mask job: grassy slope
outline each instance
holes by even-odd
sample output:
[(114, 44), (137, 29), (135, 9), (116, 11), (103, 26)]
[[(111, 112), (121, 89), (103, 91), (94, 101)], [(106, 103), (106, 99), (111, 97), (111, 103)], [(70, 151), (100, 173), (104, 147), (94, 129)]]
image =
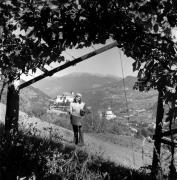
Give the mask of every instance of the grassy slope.
[[(83, 148), (85, 148), (91, 153), (98, 154), (102, 155), (105, 159), (109, 159), (114, 162), (118, 164), (121, 164), (128, 167), (138, 168), (145, 165), (146, 163), (150, 164), (151, 162), (151, 156), (150, 152), (152, 152), (152, 145), (148, 144), (145, 144), (144, 160), (142, 160), (142, 153), (141, 155), (142, 147), (141, 148), (142, 143), (143, 142), (134, 138), (130, 139), (130, 137), (118, 136), (114, 137), (114, 142), (108, 142), (106, 138), (104, 138), (109, 136), (105, 135), (97, 135), (97, 137), (94, 135), (90, 135), (86, 134), (85, 137), (86, 147)], [(49, 135), (52, 135), (52, 137), (58, 138), (62, 136), (65, 141), (71, 142), (73, 136), (72, 132), (68, 130), (52, 124), (33, 117), (29, 117), (24, 113), (20, 112), (20, 124), (23, 124), (23, 129), (25, 128), (24, 127), (33, 129), (34, 128), (40, 130), (40, 134), (44, 137), (49, 137)], [(5, 106), (1, 104), (0, 107), (0, 121), (4, 123), (4, 120)], [(132, 148), (131, 140), (133, 140), (133, 153), (131, 146)], [(134, 167), (133, 156), (134, 153), (135, 165)]]
[[(104, 180), (108, 179), (115, 180), (150, 180), (149, 169), (144, 169), (136, 170), (120, 165), (119, 166), (109, 161), (105, 160), (98, 156), (90, 154), (83, 149), (78, 148), (72, 145), (65, 145), (60, 141), (56, 143), (50, 139), (48, 140), (34, 136), (24, 133), (19, 133), (15, 138), (15, 145), (14, 143), (10, 145), (6, 146), (6, 142), (4, 145), (4, 139), (2, 134), (0, 133), (0, 160), (0, 179), (16, 179), (17, 176), (23, 179), (32, 179), (55, 180), (62, 180), (66, 179), (71, 180), (75, 179), (94, 180)], [(2, 132), (3, 127), (1, 124), (0, 128), (0, 132)]]

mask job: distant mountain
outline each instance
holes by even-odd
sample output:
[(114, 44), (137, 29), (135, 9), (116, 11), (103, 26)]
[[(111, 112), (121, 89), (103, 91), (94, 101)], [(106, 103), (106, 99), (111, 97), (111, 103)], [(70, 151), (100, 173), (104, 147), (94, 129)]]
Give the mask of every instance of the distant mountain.
[(117, 111), (120, 108), (125, 105), (125, 92), (128, 99), (129, 94), (133, 94), (133, 96), (136, 92), (133, 90), (133, 86), (136, 81), (136, 77), (129, 76), (124, 79), (119, 80), (119, 81), (104, 85), (105, 86), (89, 89), (83, 92), (83, 96), (85, 101), (91, 105), (93, 107), (97, 109), (98, 106), (101, 109), (105, 109), (109, 107), (109, 106), (113, 107), (113, 109)]
[(125, 82), (125, 87), (128, 88), (133, 89), (133, 87), (137, 79), (137, 78), (132, 76), (128, 76), (124, 79), (124, 83), (123, 84), (123, 80), (119, 81), (117, 85), (117, 87), (123, 87), (123, 86)]
[(74, 92), (81, 92), (81, 93), (89, 90), (90, 89), (100, 88), (105, 86), (109, 86), (113, 84), (118, 82), (121, 78), (112, 76), (106, 76), (97, 74), (81, 73), (71, 73), (71, 74), (60, 77), (53, 77), (44, 79), (32, 85), (34, 86), (34, 87), (39, 89), (48, 95), (52, 97), (54, 97), (58, 95), (59, 94), (61, 94), (66, 91), (69, 92), (73, 91)]
[(103, 86), (100, 88), (96, 88), (90, 89), (84, 92), (83, 91), (83, 96), (84, 100), (87, 104), (91, 105), (94, 110), (96, 110), (105, 111), (109, 106), (118, 117), (119, 118), (123, 120), (128, 120), (126, 117), (130, 115), (131, 117), (129, 120), (133, 121), (138, 122), (144, 122), (142, 121), (149, 122), (154, 121), (156, 108), (157, 104), (157, 92), (153, 90), (152, 90), (148, 92), (140, 92), (136, 90), (133, 89), (133, 86), (136, 81), (136, 77), (128, 76), (123, 80), (107, 85)]
[[(147, 93), (133, 90), (133, 86), (136, 80), (136, 77), (128, 76), (124, 80), (120, 78), (114, 77), (91, 74), (79, 73), (74, 73), (69, 75), (58, 78), (51, 78), (45, 79), (33, 85), (36, 87), (31, 86), (21, 90), (20, 95), (20, 109), (25, 112), (29, 114), (35, 115), (38, 117), (46, 113), (49, 106), (49, 98), (53, 97), (66, 91), (68, 92), (73, 91), (82, 93), (84, 102), (88, 105), (92, 107), (92, 112), (105, 111), (109, 106), (113, 111), (118, 117), (118, 118), (124, 120), (128, 120), (124, 117), (131, 115), (131, 121), (140, 122), (149, 122), (154, 120), (157, 103), (157, 91), (152, 90)], [(3, 94), (2, 100), (5, 104), (5, 99), (6, 89)]]
[[(92, 106), (93, 110), (96, 111), (100, 110), (101, 111), (105, 111), (110, 106), (114, 112), (119, 116), (123, 117), (129, 114), (134, 115), (133, 119), (140, 118), (136, 116), (140, 110), (145, 111), (144, 115), (142, 118), (142, 120), (148, 119), (145, 117), (147, 117), (152, 119), (154, 115), (153, 111), (155, 110), (157, 98), (157, 92), (153, 90), (147, 93), (145, 92), (140, 92), (132, 89), (136, 81), (136, 77), (131, 76), (127, 76), (124, 80), (120, 78), (100, 75), (96, 74), (78, 73), (74, 73), (58, 78), (48, 78), (33, 85), (49, 95), (53, 97), (66, 91), (82, 92), (83, 96), (83, 100), (89, 105)], [(129, 112), (127, 114), (127, 107)]]

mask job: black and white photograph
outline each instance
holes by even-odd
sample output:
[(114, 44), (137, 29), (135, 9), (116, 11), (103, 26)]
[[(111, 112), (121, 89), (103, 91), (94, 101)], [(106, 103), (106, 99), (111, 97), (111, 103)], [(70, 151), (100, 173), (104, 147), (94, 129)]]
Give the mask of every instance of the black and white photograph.
[(41, 0), (0, 0), (0, 180), (177, 180), (177, 35), (177, 0), (171, 0)]

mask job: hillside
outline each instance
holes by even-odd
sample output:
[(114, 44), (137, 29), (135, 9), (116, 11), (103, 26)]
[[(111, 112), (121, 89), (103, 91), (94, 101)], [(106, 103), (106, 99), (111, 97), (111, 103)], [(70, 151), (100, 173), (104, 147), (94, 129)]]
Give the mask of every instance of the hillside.
[(53, 77), (44, 79), (32, 85), (34, 87), (39, 89), (51, 97), (55, 97), (57, 95), (62, 93), (66, 91), (69, 92), (73, 91), (74, 92), (82, 92), (86, 91), (90, 89), (100, 88), (104, 86), (111, 85), (114, 83), (118, 82), (120, 79), (120, 78), (112, 76), (105, 76), (96, 74), (80, 73), (71, 73), (71, 74), (60, 77)]
[(93, 107), (93, 109), (98, 110), (105, 111), (109, 106), (118, 117), (118, 120), (122, 121), (127, 120), (126, 116), (130, 116), (129, 120), (139, 122), (143, 121), (148, 122), (154, 121), (155, 114), (156, 108), (157, 96), (157, 92), (153, 90), (152, 90), (148, 92), (141, 92), (134, 90), (133, 91), (133, 86), (136, 79), (137, 78), (129, 76), (124, 79), (125, 85), (125, 90), (124, 92), (123, 80), (121, 80), (117, 82), (110, 85), (107, 85), (101, 88), (97, 88), (89, 90), (83, 92), (83, 96), (86, 103), (87, 103)]
[[(119, 80), (119, 81), (104, 85), (104, 86), (96, 88), (88, 89), (86, 91), (82, 92), (83, 94), (84, 100), (92, 106), (97, 109), (105, 109), (109, 106), (115, 110), (116, 109), (120, 109), (117, 107), (122, 106), (124, 106), (125, 102), (124, 88), (123, 84), (123, 80)], [(134, 95), (136, 93), (133, 89), (133, 86), (137, 78), (129, 76), (124, 79), (125, 85), (125, 87), (127, 95), (132, 94)]]
[[(108, 135), (104, 134), (105, 135), (97, 134), (99, 135), (91, 134), (85, 134), (85, 141), (86, 145), (83, 149), (90, 153), (90, 154), (94, 154), (102, 156), (104, 159), (108, 159), (111, 161), (116, 163), (116, 164), (137, 169), (144, 165), (149, 164), (151, 163), (152, 153), (152, 144), (146, 142), (144, 147), (144, 159), (142, 159), (141, 153), (143, 141), (132, 137), (132, 141), (133, 145), (133, 149), (132, 149), (131, 138), (131, 137), (121, 136), (114, 135), (112, 138), (112, 142), (105, 139)], [(63, 142), (66, 143), (72, 144), (73, 135), (72, 131), (66, 129), (48, 122), (45, 122), (37, 118), (28, 116), (24, 113), (20, 111), (20, 117), (19, 121), (20, 129), (22, 128), (23, 131), (27, 131), (31, 130), (32, 134), (38, 135), (46, 139), (53, 138)], [(0, 105), (0, 124), (2, 123), (4, 124), (5, 109), (5, 105), (1, 104)], [(132, 157), (132, 151), (134, 153)], [(133, 158), (134, 156), (135, 160), (134, 162)]]
[[(131, 140), (131, 136), (117, 136), (121, 131), (118, 133), (119, 129), (125, 126), (128, 121), (126, 117), (127, 115), (125, 101), (125, 94), (122, 80), (117, 81), (112, 81), (111, 83), (107, 82), (107, 83), (99, 87), (94, 87), (86, 89), (82, 92), (84, 99), (88, 104), (92, 105), (93, 110), (100, 110), (105, 109), (109, 106), (111, 106), (113, 110), (118, 116), (117, 120), (123, 124), (117, 123), (114, 133), (118, 134), (107, 134), (104, 132), (96, 135), (94, 131), (92, 135), (87, 134), (85, 138), (86, 140), (88, 149), (92, 148), (91, 152), (96, 152), (103, 153), (103, 156), (110, 159), (115, 162), (123, 164), (126, 166), (134, 166), (132, 159)], [(128, 104), (129, 112), (131, 116), (130, 121), (139, 124), (144, 121), (144, 122), (148, 122), (153, 121), (152, 113), (154, 110), (153, 108), (156, 101), (157, 95), (155, 91), (151, 91), (148, 93), (141, 93), (132, 89), (133, 85), (137, 78), (131, 77), (125, 78), (126, 93)], [(41, 116), (42, 120), (53, 122), (59, 125), (64, 127), (71, 128), (68, 118), (64, 117), (62, 119), (57, 115), (53, 115), (49, 116), (46, 111), (48, 107), (49, 97), (39, 90), (33, 87), (29, 87), (22, 90), (20, 96), (20, 109), (28, 114), (32, 113), (32, 115), (37, 114), (40, 116), (40, 112), (44, 116)], [(137, 168), (147, 163), (151, 163), (151, 155), (153, 155), (148, 153), (152, 151), (152, 144), (148, 144), (148, 147), (145, 148), (146, 154), (143, 156), (146, 156), (144, 160), (141, 157), (141, 150), (142, 140), (134, 138), (133, 142), (134, 144), (134, 156), (136, 159), (135, 165)], [(35, 123), (39, 120), (38, 119), (30, 117), (26, 120), (28, 122), (32, 121), (35, 125), (35, 129), (37, 126)], [(135, 110), (140, 110), (145, 109), (144, 113), (139, 113)], [(65, 138), (69, 138), (70, 141), (72, 137), (67, 134)], [(40, 127), (43, 126), (40, 120)], [(45, 124), (45, 128), (50, 129)], [(112, 127), (108, 125), (106, 128)], [(84, 127), (88, 129), (88, 125)], [(114, 122), (111, 124), (115, 126)], [(130, 133), (128, 129), (127, 134)], [(127, 129), (126, 126), (123, 130)], [(140, 129), (142, 127), (136, 127)], [(53, 127), (59, 127), (57, 126), (52, 126)]]
[[(130, 76), (125, 78), (125, 91), (124, 90), (123, 81), (121, 80), (113, 82), (114, 77), (108, 77), (112, 79), (112, 83), (107, 82), (100, 87), (94, 87), (86, 89), (82, 92), (83, 96), (83, 100), (87, 103), (86, 104), (92, 107), (92, 113), (87, 115), (83, 124), (84, 128), (84, 131), (88, 132), (97, 133), (109, 133), (125, 135), (130, 135), (130, 132), (128, 128), (128, 124), (130, 124), (137, 129), (139, 133), (139, 137), (142, 135), (141, 130), (149, 125), (147, 124), (155, 121), (155, 117), (157, 96), (157, 92), (151, 91), (147, 93), (143, 92), (141, 93), (132, 89), (136, 78)], [(71, 129), (70, 122), (69, 118), (67, 114), (64, 115), (49, 111), (49, 101), (50, 97), (37, 88), (32, 87), (28, 87), (21, 90), (20, 95), (20, 110), (27, 113), (28, 115), (37, 117), (45, 121), (51, 122), (55, 124), (66, 128)], [(104, 119), (101, 119), (98, 112), (104, 112), (109, 106), (117, 116), (116, 121), (104, 122)], [(79, 88), (84, 89), (82, 86), (83, 83), (81, 83)], [(5, 90), (3, 94), (3, 100), (5, 97)], [(126, 105), (125, 92), (127, 98), (127, 103)], [(78, 73), (76, 77), (81, 78)], [(97, 79), (97, 83), (99, 83), (98, 78)], [(78, 89), (76, 92), (80, 92)], [(128, 106), (128, 112), (126, 111)], [(103, 82), (102, 80), (100, 84)]]
[[(49, 105), (49, 101), (50, 97), (43, 92), (38, 89), (31, 86), (28, 86), (20, 91), (20, 110), (27, 113), (32, 115), (33, 111), (34, 113), (38, 111), (41, 113), (47, 110)], [(2, 97), (2, 98), (1, 102), (5, 104), (6, 102), (6, 98), (7, 88), (6, 86), (3, 92)], [(0, 80), (0, 90), (2, 86), (2, 83)]]
[[(123, 79), (107, 76), (102, 76), (84, 73), (73, 73), (59, 78), (55, 78), (45, 79), (33, 85), (42, 91), (46, 92), (49, 96), (53, 96), (61, 93), (65, 91), (70, 92), (68, 91), (81, 92), (83, 95), (83, 99), (87, 105), (91, 106), (93, 111), (97, 113), (97, 111), (105, 111), (110, 106), (114, 112), (118, 116), (118, 120), (128, 122), (126, 116), (131, 115), (131, 121), (135, 121), (139, 123), (142, 121), (146, 122), (150, 122), (154, 121), (155, 116), (157, 96), (157, 92), (153, 90), (146, 92), (141, 92), (133, 90), (133, 86), (136, 81), (136, 77), (129, 76), (124, 79), (125, 87), (125, 92), (124, 90)], [(128, 107), (128, 112), (127, 112), (127, 105)], [(127, 104), (125, 103), (127, 99)]]

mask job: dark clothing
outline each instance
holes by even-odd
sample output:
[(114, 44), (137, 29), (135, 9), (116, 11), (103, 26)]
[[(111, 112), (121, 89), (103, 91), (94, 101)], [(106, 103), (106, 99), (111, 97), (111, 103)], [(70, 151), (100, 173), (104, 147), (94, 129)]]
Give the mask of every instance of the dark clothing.
[(76, 116), (74, 115), (70, 115), (71, 124), (73, 125), (80, 126), (82, 125), (83, 117)]
[(70, 104), (70, 117), (71, 123), (73, 127), (74, 135), (74, 141), (77, 146), (77, 144), (80, 145), (84, 145), (84, 140), (83, 136), (82, 127), (83, 120), (85, 113), (85, 103), (81, 102), (75, 102), (74, 100), (74, 102)]
[(79, 144), (84, 145), (84, 138), (83, 137), (82, 126), (73, 125), (74, 137), (74, 141), (76, 145)]

